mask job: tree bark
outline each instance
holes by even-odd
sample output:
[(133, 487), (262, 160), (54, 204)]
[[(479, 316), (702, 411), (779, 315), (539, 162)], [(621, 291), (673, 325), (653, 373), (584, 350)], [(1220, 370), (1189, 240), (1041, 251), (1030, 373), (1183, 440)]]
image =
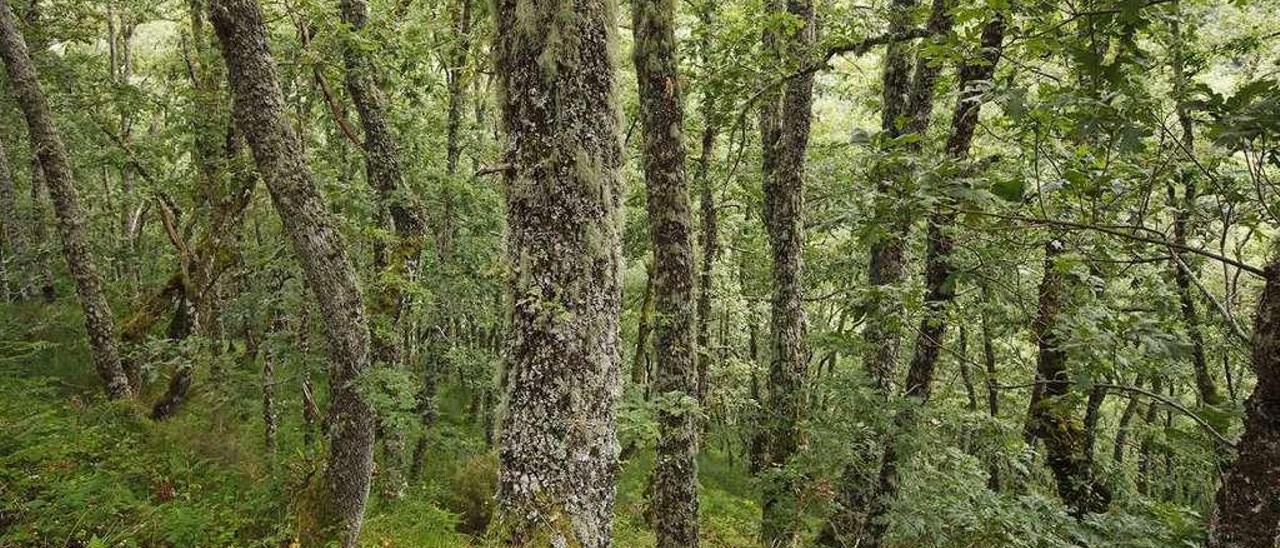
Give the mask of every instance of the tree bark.
[(683, 137), (684, 115), (676, 52), (674, 0), (637, 0), (632, 4), (633, 56), (639, 91), (643, 157), (650, 232), (654, 253), (654, 280), (656, 327), (654, 391), (659, 402), (657, 418), (660, 429), (652, 485), (652, 507), (656, 509), (653, 523), (659, 547), (698, 547), (697, 459), (699, 430), (697, 404), (700, 393), (695, 344), (694, 257), (692, 243), (693, 220), (685, 165), (686, 153)]
[(236, 123), (244, 134), (303, 269), (307, 283), (321, 311), (328, 340), (331, 366), (330, 453), (323, 480), (323, 508), (317, 518), (317, 530), (305, 532), (320, 538), (341, 538), (343, 546), (355, 546), (362, 523), (372, 468), (372, 449), (375, 417), (371, 406), (360, 396), (355, 381), (370, 365), (368, 325), (356, 276), (338, 232), (306, 164), (299, 139), (285, 117), (285, 104), (268, 46), (263, 14), (256, 0), (212, 0), (209, 11), (227, 66)]
[[(399, 145), (388, 124), (384, 97), (376, 82), (373, 64), (358, 42), (357, 36), (366, 32), (368, 8), (365, 0), (339, 0), (343, 22), (351, 27), (351, 33), (344, 42), (345, 84), (358, 113), (364, 135), (363, 145), (367, 180), (378, 196), (380, 204), (389, 214), (392, 226), (397, 238), (395, 248), (381, 252), (381, 276), (371, 312), (375, 322), (371, 334), (373, 362), (386, 367), (402, 367), (403, 351), (400, 345), (399, 328), (408, 305), (404, 285), (415, 281), (426, 231), (425, 215), (405, 186)], [(398, 499), (405, 490), (403, 459), (404, 433), (390, 424), (380, 425), (384, 445), (382, 469), (387, 481), (385, 496)], [(388, 215), (378, 215), (384, 224)]]
[(708, 374), (711, 362), (710, 341), (710, 328), (712, 309), (714, 264), (718, 255), (718, 216), (709, 176), (709, 169), (713, 154), (717, 130), (711, 117), (710, 98), (704, 98), (704, 127), (701, 139), (701, 149), (695, 179), (699, 189), (700, 226), (698, 244), (702, 252), (698, 283), (696, 345), (697, 351), (697, 392), (699, 401), (705, 402), (708, 395)]
[(26, 233), (28, 232), (18, 213), (15, 184), (13, 179), (7, 152), (7, 143), (0, 140), (0, 239), (0, 298), (7, 298), (14, 302), (29, 298), (31, 288)]
[[(805, 166), (811, 122), (813, 75), (809, 73), (787, 82), (777, 115), (775, 140), (763, 145), (772, 148), (773, 164), (764, 181), (764, 219), (772, 256), (772, 282), (770, 360), (765, 424), (769, 447), (765, 468), (773, 473), (763, 484), (762, 537), (769, 546), (790, 546), (796, 543), (803, 528), (799, 494), (801, 489), (800, 480), (784, 470), (805, 444), (801, 426), (807, 413), (808, 399), (807, 385), (809, 354), (803, 298), (804, 192)], [(787, 0), (785, 9), (800, 25), (789, 36), (779, 36), (781, 52), (789, 59), (804, 59), (816, 42), (817, 31), (813, 3), (809, 0)]]
[(1238, 457), (1223, 473), (1222, 486), (1216, 496), (1208, 546), (1212, 548), (1261, 548), (1273, 546), (1280, 531), (1280, 507), (1276, 503), (1280, 495), (1280, 262), (1274, 262), (1266, 270), (1266, 283), (1258, 305), (1254, 327), (1252, 358), (1257, 383), (1245, 406), (1245, 430), (1238, 444)]
[(507, 254), (513, 271), (509, 280), (513, 309), (506, 373), (507, 413), (501, 433), (497, 523), (492, 535), (503, 544), (606, 546), (610, 545), (619, 449), (614, 430), (616, 402), (620, 391), (620, 280), (621, 146), (614, 57), (616, 14), (613, 2), (586, 0), (569, 5), (543, 0), (500, 0), (496, 6), (495, 53), (506, 142)]
[(44, 172), (53, 202), (64, 253), (81, 302), (95, 367), (105, 383), (107, 396), (112, 399), (130, 397), (132, 393), (123, 369), (117, 345), (114, 316), (104, 294), (95, 259), (89, 247), (85, 214), (80, 204), (67, 153), (53, 121), (49, 106), (39, 83), (24, 40), (17, 27), (16, 17), (9, 6), (9, 0), (0, 0), (0, 56), (4, 59), (13, 92), (26, 119), (32, 141)]
[(1076, 416), (1080, 398), (1072, 388), (1070, 374), (1066, 367), (1067, 356), (1057, 331), (1063, 300), (1064, 280), (1056, 265), (1058, 256), (1063, 253), (1063, 244), (1057, 240), (1052, 240), (1045, 245), (1044, 274), (1039, 290), (1039, 306), (1033, 329), (1038, 347), (1036, 378), (1037, 382), (1029, 408), (1027, 427), (1028, 440), (1042, 439), (1045, 445), (1047, 461), (1056, 481), (1058, 491), (1074, 517), (1105, 511), (1111, 500), (1110, 491), (1097, 480), (1087, 450), (1087, 439), (1084, 427)]

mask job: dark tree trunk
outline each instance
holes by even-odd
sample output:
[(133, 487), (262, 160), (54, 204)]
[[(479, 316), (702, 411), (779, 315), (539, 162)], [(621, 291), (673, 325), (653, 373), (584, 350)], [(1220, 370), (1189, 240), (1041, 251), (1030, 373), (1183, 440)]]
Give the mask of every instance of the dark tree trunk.
[[(930, 216), (927, 236), (925, 312), (921, 320), (904, 396), (924, 403), (931, 392), (937, 362), (948, 327), (947, 310), (955, 294), (951, 254), (954, 244), (951, 234), (955, 214), (939, 211)], [(981, 55), (972, 62), (963, 63), (958, 70), (961, 91), (954, 110), (946, 151), (949, 160), (961, 162), (968, 158), (983, 101), (984, 83), (992, 78), (1003, 42), (1004, 17), (996, 13), (985, 26), (980, 41)], [(825, 539), (851, 539), (848, 523), (866, 532), (861, 545), (876, 547), (881, 545), (889, 527), (884, 519), (900, 488), (898, 470), (900, 456), (895, 433), (887, 437), (875, 494), (870, 499), (865, 526), (858, 527), (857, 508), (840, 508), (835, 518), (828, 522)], [(917, 64), (916, 84), (910, 105), (913, 122), (912, 132), (921, 133), (927, 129), (932, 99), (932, 91), (939, 69), (934, 63), (922, 57)], [(929, 26), (937, 33), (950, 32), (951, 20), (944, 2), (936, 1)], [(914, 422), (913, 407), (907, 407), (895, 417), (894, 428), (900, 430), (910, 428)], [(848, 495), (842, 502), (860, 500), (858, 495)], [(849, 490), (857, 487), (846, 485), (843, 489)], [(920, 90), (920, 86), (929, 87), (930, 91)]]
[(18, 211), (15, 185), (7, 152), (7, 143), (0, 140), (0, 239), (0, 298), (7, 298), (15, 302), (32, 297), (31, 271), (28, 267), (30, 260), (27, 247), (27, 235), (29, 231), (20, 217)]
[[(639, 387), (645, 387), (648, 382), (649, 373), (648, 368), (648, 351), (655, 306), (653, 302), (653, 295), (656, 272), (653, 264), (649, 262), (646, 266), (646, 282), (641, 299), (637, 329), (637, 335), (630, 375), (632, 384)], [(648, 394), (647, 387), (644, 393)]]
[(699, 401), (705, 402), (708, 395), (708, 374), (711, 362), (710, 327), (712, 313), (713, 281), (713, 271), (718, 252), (718, 218), (709, 173), (717, 130), (711, 117), (710, 98), (704, 98), (704, 127), (701, 142), (701, 152), (698, 162), (695, 180), (699, 190), (700, 226), (698, 243), (702, 253), (698, 284), (696, 341), (697, 355), (697, 392)]
[[(772, 469), (773, 477), (767, 478), (763, 488), (762, 536), (766, 544), (773, 546), (790, 546), (796, 543), (803, 527), (799, 496), (800, 480), (784, 470), (805, 443), (801, 425), (807, 413), (808, 397), (807, 385), (809, 351), (806, 341), (806, 321), (803, 307), (802, 256), (804, 245), (804, 224), (803, 220), (805, 163), (810, 133), (813, 76), (810, 72), (787, 82), (777, 115), (775, 141), (763, 143), (771, 152), (773, 164), (764, 181), (764, 220), (772, 254), (772, 282), (770, 360), (765, 426), (768, 431), (769, 447), (765, 469)], [(777, 37), (782, 40), (781, 52), (790, 58), (803, 59), (817, 40), (813, 4), (808, 0), (787, 0), (786, 12), (803, 24), (790, 35)]]
[(317, 517), (317, 532), (304, 532), (319, 538), (341, 538), (344, 546), (355, 546), (362, 523), (372, 468), (372, 451), (375, 417), (371, 407), (358, 393), (355, 380), (370, 366), (369, 333), (362, 297), (353, 268), (331, 216), (305, 162), (300, 141), (285, 117), (284, 100), (270, 54), (262, 12), (256, 0), (214, 0), (210, 6), (211, 19), (222, 47), (232, 93), (234, 119), (250, 145), (259, 173), (264, 178), (304, 272), (306, 281), (322, 313), (329, 345), (332, 396), (329, 420), (330, 455), (324, 475), (322, 509)]
[(698, 547), (697, 455), (699, 430), (697, 406), (699, 378), (695, 356), (694, 257), (691, 238), (693, 223), (687, 176), (684, 167), (686, 152), (682, 136), (684, 119), (676, 53), (674, 0), (637, 0), (632, 4), (633, 56), (639, 90), (647, 205), (654, 256), (653, 272), (656, 316), (661, 319), (656, 325), (654, 391), (659, 404), (657, 420), (660, 428), (652, 487), (653, 524), (659, 547)]
[(26, 119), (31, 138), (44, 173), (53, 201), (64, 253), (84, 311), (85, 323), (95, 367), (105, 383), (108, 397), (114, 399), (132, 396), (132, 392), (122, 366), (117, 344), (114, 316), (105, 296), (94, 257), (89, 247), (85, 215), (80, 204), (67, 153), (57, 130), (23, 38), (18, 30), (16, 18), (6, 0), (0, 0), (0, 57), (4, 58), (12, 91)]
[(1067, 356), (1058, 332), (1059, 315), (1063, 305), (1064, 279), (1057, 267), (1057, 257), (1063, 253), (1063, 243), (1053, 239), (1045, 245), (1044, 274), (1039, 290), (1039, 307), (1033, 330), (1039, 350), (1036, 375), (1037, 385), (1032, 396), (1027, 424), (1028, 440), (1042, 439), (1045, 445), (1047, 462), (1054, 475), (1058, 491), (1072, 514), (1079, 517), (1085, 514), (1105, 511), (1110, 502), (1111, 495), (1108, 489), (1097, 480), (1088, 453), (1086, 430), (1078, 418), (1079, 397), (1072, 388), (1070, 374), (1066, 366)]
[[(1137, 487), (1140, 493), (1147, 495), (1151, 494), (1150, 488), (1154, 467), (1154, 436), (1153, 432), (1147, 432), (1139, 446)], [(1149, 403), (1143, 415), (1144, 424), (1148, 430), (1154, 430), (1158, 425), (1159, 402), (1153, 398)], [(1154, 376), (1152, 383), (1151, 391), (1156, 394), (1161, 393), (1163, 386), (1162, 377)]]
[[(374, 65), (357, 38), (364, 33), (368, 17), (366, 0), (339, 0), (343, 22), (352, 28), (344, 43), (345, 85), (359, 115), (364, 136), (363, 146), (367, 180), (377, 193), (380, 204), (389, 214), (393, 229), (398, 240), (391, 250), (383, 249), (379, 266), (383, 274), (372, 302), (371, 315), (376, 323), (371, 332), (372, 358), (375, 364), (386, 367), (402, 367), (403, 350), (400, 346), (399, 327), (408, 304), (403, 279), (411, 283), (417, 278), (419, 260), (425, 237), (425, 215), (411, 197), (405, 185), (399, 146), (388, 124), (385, 101), (375, 79)], [(404, 432), (392, 425), (384, 424), (379, 427), (384, 449), (381, 469), (386, 480), (385, 496), (398, 499), (406, 489), (403, 466)], [(388, 215), (379, 215), (385, 225)]]
[[(1141, 399), (1131, 394), (1120, 418), (1113, 447), (1112, 458), (1113, 467), (1118, 469), (1123, 465), (1127, 451), (1127, 444), (1133, 418), (1137, 415)], [(1144, 379), (1140, 376), (1135, 378), (1134, 384), (1135, 388), (1141, 388)]]
[(1210, 548), (1261, 548), (1274, 546), (1280, 527), (1280, 445), (1280, 261), (1266, 268), (1266, 284), (1259, 302), (1254, 325), (1252, 359), (1258, 382), (1245, 405), (1245, 430), (1238, 444), (1238, 457), (1223, 473), (1222, 486), (1216, 496), (1209, 543)]
[(50, 256), (46, 222), (46, 204), (49, 200), (47, 184), (45, 184), (44, 171), (40, 164), (39, 156), (35, 152), (33, 144), (33, 154), (31, 172), (31, 218), (30, 227), (32, 248), (40, 294), (46, 303), (53, 303), (57, 297), (57, 290), (55, 286)]
[[(986, 374), (987, 402), (988, 412), (992, 419), (997, 419), (999, 415), (999, 380), (996, 356), (993, 343), (993, 338), (990, 328), (987, 310), (983, 309), (981, 323), (984, 365)], [(1000, 491), (1002, 483), (1000, 469), (995, 463), (991, 463), (988, 467), (989, 472), (988, 487), (994, 491)], [(990, 293), (984, 285), (982, 294), (985, 300), (990, 300)]]
[(513, 270), (509, 285), (514, 306), (507, 358), (507, 414), (501, 432), (496, 541), (507, 544), (543, 544), (600, 547), (610, 545), (619, 451), (614, 429), (615, 407), (621, 384), (619, 331), (620, 283), (621, 141), (615, 89), (616, 68), (612, 53), (615, 42), (616, 15), (613, 2), (586, 0), (569, 5), (541, 0), (499, 0), (496, 6), (495, 54), (506, 141), (507, 254)]

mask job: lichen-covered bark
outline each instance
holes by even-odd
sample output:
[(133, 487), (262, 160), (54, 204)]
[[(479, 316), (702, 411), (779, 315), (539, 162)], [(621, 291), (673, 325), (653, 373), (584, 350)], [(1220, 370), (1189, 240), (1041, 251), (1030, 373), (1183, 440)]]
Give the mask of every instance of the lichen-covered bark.
[(374, 412), (359, 394), (355, 383), (369, 365), (369, 335), (360, 288), (331, 214), (326, 207), (303, 155), (300, 141), (285, 116), (284, 102), (274, 62), (270, 56), (262, 12), (256, 0), (215, 0), (210, 3), (210, 16), (226, 62), (233, 99), (233, 116), (251, 148), (259, 173), (265, 181), (305, 275), (305, 279), (322, 314), (329, 345), (332, 396), (329, 420), (330, 453), (323, 480), (323, 509), (317, 522), (320, 536), (342, 539), (344, 546), (354, 546), (362, 523), (372, 467)]
[(1036, 376), (1037, 385), (1030, 402), (1027, 430), (1029, 440), (1040, 439), (1044, 441), (1047, 462), (1055, 479), (1058, 491), (1072, 514), (1077, 517), (1106, 510), (1111, 498), (1110, 490), (1098, 481), (1088, 452), (1086, 430), (1077, 415), (1081, 396), (1074, 390), (1066, 362), (1067, 356), (1058, 331), (1059, 316), (1063, 306), (1064, 278), (1057, 266), (1057, 257), (1063, 253), (1063, 243), (1052, 239), (1045, 247), (1043, 278), (1039, 288), (1039, 306), (1033, 329), (1038, 349)]
[(498, 516), (492, 533), (502, 544), (601, 547), (611, 544), (618, 447), (614, 430), (616, 401), (620, 391), (620, 274), (621, 140), (615, 81), (616, 14), (612, 1), (584, 0), (570, 4), (548, 0), (500, 0), (496, 6), (495, 54), (506, 145), (507, 252), (511, 268), (510, 289), (513, 307), (506, 365), (506, 414), (501, 434)]
[[(762, 536), (767, 545), (788, 546), (795, 544), (802, 529), (802, 510), (799, 506), (800, 479), (780, 470), (789, 465), (804, 443), (803, 421), (807, 413), (807, 386), (809, 352), (806, 340), (806, 319), (803, 307), (802, 256), (804, 245), (804, 223), (803, 218), (805, 166), (811, 121), (813, 77), (811, 73), (792, 79), (787, 83), (777, 115), (776, 140), (764, 146), (772, 146), (773, 163), (764, 180), (764, 217), (772, 258), (771, 268), (772, 280), (770, 358), (765, 424), (769, 445), (766, 468), (778, 473), (767, 479), (763, 488)], [(803, 59), (817, 39), (813, 4), (808, 0), (787, 0), (785, 9), (799, 24), (792, 34), (779, 37), (781, 50), (790, 58)]]
[(94, 257), (88, 245), (85, 214), (80, 204), (67, 153), (53, 121), (49, 107), (38, 80), (24, 40), (17, 27), (16, 17), (5, 0), (0, 2), (0, 54), (7, 68), (11, 88), (26, 119), (32, 143), (35, 147), (53, 202), (63, 249), (84, 313), (86, 327), (95, 367), (105, 383), (108, 398), (130, 397), (132, 393), (123, 370), (117, 345), (113, 313), (105, 297)]
[(654, 283), (656, 323), (654, 394), (659, 403), (657, 420), (660, 428), (652, 487), (653, 525), (659, 547), (696, 547), (698, 543), (697, 456), (699, 428), (697, 417), (698, 381), (695, 340), (694, 259), (691, 237), (693, 223), (688, 184), (684, 165), (686, 152), (683, 137), (684, 112), (676, 57), (674, 0), (637, 0), (632, 3), (632, 25), (635, 41), (633, 56), (639, 90), (644, 169), (650, 232), (654, 255)]
[[(357, 37), (366, 31), (368, 8), (365, 0), (339, 0), (343, 22), (351, 27), (351, 34), (344, 42), (345, 86), (359, 115), (364, 137), (363, 145), (367, 179), (378, 195), (380, 205), (390, 214), (377, 216), (383, 223), (388, 216), (397, 237), (396, 245), (378, 254), (383, 277), (372, 300), (375, 325), (372, 331), (372, 356), (375, 363), (391, 367), (401, 367), (404, 356), (398, 328), (408, 305), (404, 284), (416, 279), (426, 229), (424, 213), (405, 186), (399, 145), (389, 126), (384, 97), (375, 79), (374, 66)], [(403, 451), (404, 433), (387, 424), (380, 427), (384, 448), (381, 470), (386, 478), (386, 496), (397, 499), (404, 491)]]
[(1238, 457), (1223, 473), (1222, 486), (1216, 496), (1208, 546), (1212, 548), (1264, 548), (1274, 546), (1280, 531), (1280, 449), (1280, 261), (1266, 268), (1266, 283), (1257, 308), (1253, 336), (1252, 363), (1258, 381), (1245, 406), (1245, 430), (1238, 444)]

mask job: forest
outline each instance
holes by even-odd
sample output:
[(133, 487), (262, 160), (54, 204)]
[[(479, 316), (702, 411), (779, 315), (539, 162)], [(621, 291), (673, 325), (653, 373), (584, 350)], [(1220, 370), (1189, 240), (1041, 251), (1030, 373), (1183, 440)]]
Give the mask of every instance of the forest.
[(211, 0), (0, 0), (0, 547), (871, 547), (1279, 547), (1280, 532), (1280, 5), (1273, 0)]

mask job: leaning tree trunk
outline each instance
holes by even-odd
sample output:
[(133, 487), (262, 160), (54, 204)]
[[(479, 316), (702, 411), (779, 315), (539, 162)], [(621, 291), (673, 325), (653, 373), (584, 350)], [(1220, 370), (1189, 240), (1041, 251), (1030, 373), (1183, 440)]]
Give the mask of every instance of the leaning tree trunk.
[[(803, 529), (799, 479), (784, 470), (803, 446), (804, 435), (801, 425), (807, 412), (807, 385), (809, 353), (806, 342), (806, 321), (803, 307), (802, 258), (804, 243), (804, 224), (803, 220), (805, 163), (811, 122), (813, 75), (809, 73), (789, 80), (783, 94), (776, 125), (776, 140), (764, 145), (773, 147), (773, 165), (764, 182), (764, 220), (772, 254), (771, 347), (765, 424), (769, 448), (765, 467), (772, 470), (763, 487), (762, 537), (769, 546), (792, 546)], [(781, 52), (795, 59), (803, 59), (817, 39), (813, 4), (808, 0), (787, 0), (786, 11), (803, 25), (788, 35), (781, 36)]]
[(1254, 327), (1252, 360), (1258, 383), (1245, 405), (1245, 431), (1238, 444), (1238, 455), (1235, 461), (1223, 474), (1223, 484), (1216, 496), (1209, 541), (1210, 548), (1260, 548), (1273, 546), (1280, 530), (1280, 506), (1275, 503), (1280, 497), (1280, 261), (1266, 268), (1266, 284), (1259, 302)]
[[(905, 396), (923, 402), (928, 399), (934, 378), (936, 366), (949, 324), (947, 312), (955, 296), (955, 282), (951, 265), (954, 243), (951, 233), (954, 222), (954, 213), (939, 211), (930, 216), (927, 237), (925, 311), (919, 325), (915, 349), (909, 370)], [(980, 55), (976, 60), (962, 64), (958, 69), (960, 93), (957, 99), (946, 149), (947, 159), (959, 163), (968, 158), (983, 102), (984, 89), (993, 76), (1002, 48), (1005, 24), (1003, 15), (997, 12), (986, 25), (980, 39)], [(877, 547), (883, 543), (889, 525), (883, 520), (900, 489), (899, 470), (901, 456), (896, 433), (888, 436), (879, 476), (879, 484), (869, 512), (866, 529), (868, 533), (864, 546)], [(950, 31), (950, 21), (941, 2), (937, 2), (931, 28), (939, 32)], [(895, 429), (907, 429), (914, 424), (914, 407), (908, 405), (895, 418)], [(917, 105), (915, 132), (923, 132), (927, 127), (927, 107)], [(971, 400), (976, 407), (976, 397), (971, 395)], [(925, 82), (930, 84), (936, 75)], [(922, 59), (922, 66), (930, 63)]]
[(506, 371), (507, 413), (501, 432), (497, 522), (493, 534), (499, 543), (518, 545), (606, 546), (610, 545), (619, 450), (614, 430), (616, 402), (620, 391), (620, 276), (621, 148), (614, 56), (616, 17), (614, 2), (585, 0), (569, 5), (545, 0), (500, 0), (496, 6), (496, 60), (506, 144), (507, 253), (512, 270), (509, 286), (513, 305)]
[(92, 252), (89, 248), (85, 214), (80, 205), (67, 153), (53, 121), (49, 107), (38, 80), (24, 40), (17, 27), (16, 17), (8, 4), (9, 0), (0, 0), (0, 54), (7, 68), (12, 90), (23, 113), (52, 197), (65, 256), (83, 308), (88, 336), (96, 369), (105, 382), (108, 397), (113, 399), (132, 396), (132, 392), (122, 366), (117, 344), (113, 313), (106, 299)]
[(303, 156), (301, 143), (285, 115), (285, 104), (268, 44), (262, 12), (256, 0), (214, 0), (210, 5), (211, 20), (221, 44), (233, 98), (233, 115), (251, 148), (258, 170), (265, 181), (302, 267), (308, 285), (323, 315), (331, 363), (330, 452), (322, 487), (323, 499), (316, 530), (305, 532), (322, 538), (341, 538), (344, 546), (355, 546), (362, 522), (372, 469), (372, 450), (375, 418), (371, 406), (359, 394), (355, 381), (369, 367), (369, 332), (356, 275), (330, 213), (326, 207)]
[[(351, 27), (352, 34), (344, 42), (345, 84), (359, 115), (364, 135), (363, 145), (367, 179), (378, 195), (380, 204), (389, 214), (397, 239), (395, 247), (378, 254), (382, 276), (374, 297), (371, 314), (377, 324), (372, 331), (372, 357), (375, 363), (388, 367), (401, 367), (404, 352), (399, 343), (399, 326), (408, 304), (403, 285), (416, 279), (425, 232), (425, 214), (413, 200), (404, 183), (400, 149), (387, 121), (385, 101), (375, 79), (374, 67), (356, 36), (364, 32), (368, 17), (366, 0), (339, 0), (343, 22)], [(403, 464), (404, 432), (390, 423), (379, 426), (384, 448), (381, 468), (386, 479), (385, 496), (396, 499), (403, 494), (405, 487)], [(386, 219), (388, 215), (378, 215), (378, 219)]]
[(1087, 434), (1080, 420), (1076, 418), (1079, 397), (1073, 389), (1059, 330), (1059, 318), (1063, 304), (1064, 279), (1057, 267), (1057, 259), (1063, 252), (1063, 243), (1055, 239), (1045, 245), (1044, 276), (1039, 288), (1039, 307), (1033, 330), (1039, 350), (1037, 359), (1036, 386), (1030, 403), (1027, 430), (1028, 440), (1043, 439), (1047, 461), (1055, 479), (1058, 491), (1071, 513), (1077, 517), (1106, 510), (1111, 498), (1109, 490), (1096, 479), (1087, 445)]
[(684, 166), (686, 152), (682, 136), (684, 117), (676, 54), (674, 0), (636, 0), (632, 5), (632, 25), (635, 42), (633, 56), (639, 90), (647, 205), (654, 256), (654, 283), (656, 323), (654, 394), (659, 403), (657, 420), (660, 428), (652, 487), (653, 524), (659, 547), (698, 547), (697, 459), (699, 428), (697, 405), (699, 390), (695, 348), (695, 314), (693, 293), (694, 259), (691, 238), (693, 220), (687, 179)]

